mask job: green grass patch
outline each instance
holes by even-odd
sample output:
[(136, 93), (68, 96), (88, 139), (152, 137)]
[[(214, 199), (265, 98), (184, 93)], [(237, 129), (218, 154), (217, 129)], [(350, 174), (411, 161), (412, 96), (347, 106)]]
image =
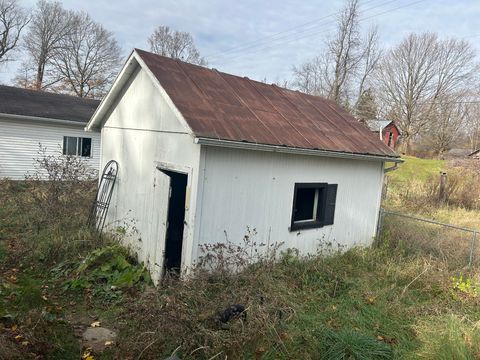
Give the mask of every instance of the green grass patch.
[(439, 174), (440, 171), (444, 170), (446, 164), (446, 160), (423, 159), (411, 156), (402, 156), (404, 163), (400, 164), (397, 170), (390, 172), (388, 176), (390, 180), (394, 183), (405, 183), (414, 179), (421, 181), (426, 181), (430, 176)]
[(320, 348), (321, 360), (353, 359), (360, 360), (388, 360), (393, 358), (393, 353), (390, 346), (383, 342), (373, 338), (372, 337), (350, 329), (342, 330), (338, 332), (328, 329), (326, 329), (322, 346)]

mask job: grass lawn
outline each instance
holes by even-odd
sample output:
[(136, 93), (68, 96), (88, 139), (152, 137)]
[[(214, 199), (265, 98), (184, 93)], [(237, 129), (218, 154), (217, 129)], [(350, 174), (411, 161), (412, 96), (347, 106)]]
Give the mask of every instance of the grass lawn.
[(398, 169), (390, 173), (389, 174), (389, 180), (395, 183), (405, 183), (414, 179), (421, 181), (426, 181), (429, 176), (436, 175), (445, 168), (446, 162), (445, 160), (441, 160), (423, 159), (411, 156), (403, 156), (404, 163), (400, 164), (399, 165)]

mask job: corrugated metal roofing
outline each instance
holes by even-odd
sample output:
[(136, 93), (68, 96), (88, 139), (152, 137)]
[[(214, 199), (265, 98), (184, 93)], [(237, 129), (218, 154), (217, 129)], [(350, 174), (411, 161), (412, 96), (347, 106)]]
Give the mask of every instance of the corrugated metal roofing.
[(136, 49), (137, 53), (159, 82), (183, 116), (194, 133), (198, 137), (310, 149), (394, 157), (399, 156), (366, 127), (332, 101), (298, 92), (209, 69)]
[(15, 115), (73, 121), (86, 124), (99, 104), (98, 100), (80, 98), (78, 97), (32, 90), (8, 86), (4, 86), (0, 85), (0, 113)]
[(373, 131), (377, 132), (381, 131), (393, 121), (387, 120), (369, 120), (367, 121), (366, 122), (367, 126), (369, 127), (371, 131)]

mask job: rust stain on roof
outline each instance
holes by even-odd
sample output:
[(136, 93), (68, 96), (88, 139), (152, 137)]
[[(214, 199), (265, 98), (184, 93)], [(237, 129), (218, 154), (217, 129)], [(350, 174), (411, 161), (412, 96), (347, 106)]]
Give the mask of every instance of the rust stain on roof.
[(322, 98), (228, 74), (154, 54), (142, 50), (134, 49), (163, 87), (185, 119), (196, 136), (208, 138), (309, 149), (393, 157), (399, 157), (396, 153), (382, 142), (378, 137), (346, 111), (332, 101)]

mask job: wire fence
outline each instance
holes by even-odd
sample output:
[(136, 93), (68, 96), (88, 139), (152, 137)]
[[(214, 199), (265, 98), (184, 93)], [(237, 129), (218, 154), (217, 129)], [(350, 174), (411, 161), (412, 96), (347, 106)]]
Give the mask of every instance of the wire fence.
[(480, 247), (477, 243), (480, 238), (480, 231), (478, 230), (444, 223), (419, 217), (381, 209), (380, 213), (378, 226), (377, 239), (387, 241), (390, 245), (414, 252), (423, 252), (447, 261), (453, 265), (464, 266), (480, 265)]

